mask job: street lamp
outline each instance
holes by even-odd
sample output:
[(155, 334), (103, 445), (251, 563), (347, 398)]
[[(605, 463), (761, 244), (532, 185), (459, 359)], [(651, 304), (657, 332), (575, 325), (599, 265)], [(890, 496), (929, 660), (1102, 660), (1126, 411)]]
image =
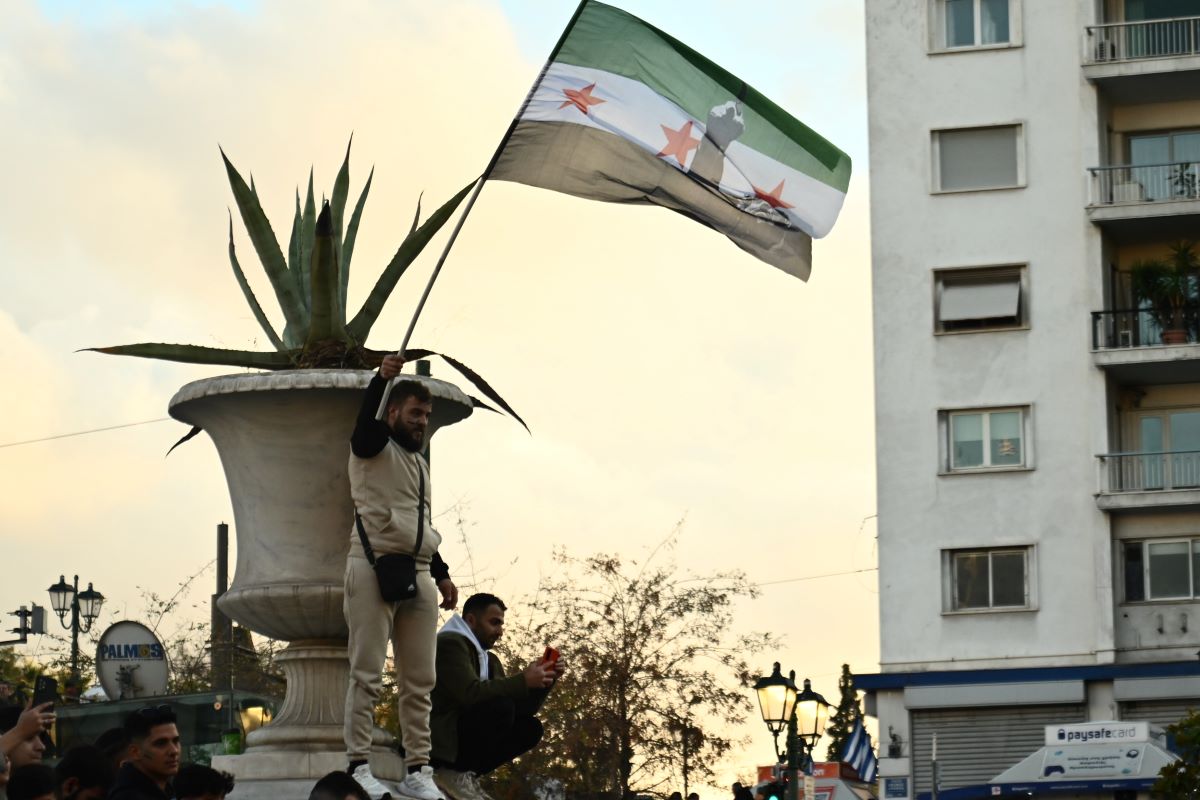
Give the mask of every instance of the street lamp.
[(691, 768), (692, 759), (704, 744), (705, 738), (703, 732), (692, 724), (692, 719), (691, 707), (701, 702), (698, 697), (693, 696), (683, 717), (677, 717), (671, 720), (668, 724), (674, 738), (681, 747), (681, 768), (683, 787), (683, 797), (686, 799), (690, 793), (689, 779)]
[[(824, 729), (828, 717), (829, 703), (819, 694), (813, 691), (809, 680), (805, 678), (802, 691), (796, 691), (795, 672), (791, 671), (786, 678), (782, 675), (777, 661), (770, 676), (759, 678), (754, 687), (757, 693), (762, 717), (773, 735), (777, 757), (781, 764), (785, 762), (788, 777), (787, 800), (795, 800), (798, 796), (797, 777), (801, 764), (806, 764), (806, 770), (811, 770), (811, 754)], [(785, 749), (780, 751), (778, 737), (786, 726), (788, 732)]]
[[(48, 588), (52, 607), (64, 628), (72, 631), (71, 674), (73, 682), (78, 685), (80, 681), (78, 636), (80, 632), (88, 633), (99, 615), (105, 598), (100, 592), (95, 591), (90, 581), (86, 590), (81, 593), (78, 588), (79, 578), (75, 574), (73, 584), (65, 583), (65, 576), (60, 576), (60, 581)], [(69, 612), (71, 617), (70, 623), (66, 623), (66, 617)]]

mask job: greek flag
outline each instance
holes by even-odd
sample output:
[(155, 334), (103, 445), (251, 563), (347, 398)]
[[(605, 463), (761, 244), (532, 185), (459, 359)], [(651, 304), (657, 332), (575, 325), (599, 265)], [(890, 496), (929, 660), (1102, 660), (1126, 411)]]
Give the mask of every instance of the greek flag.
[(854, 768), (864, 782), (871, 783), (875, 781), (878, 763), (877, 758), (872, 748), (870, 735), (866, 732), (861, 716), (856, 719), (855, 725), (843, 748), (840, 759)]

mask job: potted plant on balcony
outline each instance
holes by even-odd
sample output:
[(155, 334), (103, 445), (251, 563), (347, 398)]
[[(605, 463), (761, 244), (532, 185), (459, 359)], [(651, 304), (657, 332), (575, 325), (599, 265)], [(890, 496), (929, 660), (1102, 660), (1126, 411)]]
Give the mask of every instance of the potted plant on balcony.
[(1182, 241), (1171, 246), (1170, 255), (1164, 258), (1141, 260), (1131, 266), (1131, 287), (1135, 302), (1140, 307), (1147, 307), (1152, 318), (1160, 330), (1163, 344), (1181, 344), (1189, 341), (1189, 334), (1197, 321), (1195, 304), (1200, 288), (1200, 261), (1194, 251), (1194, 242)]
[[(282, 311), (285, 326), (277, 333), (247, 282), (236, 253), (230, 214), (228, 255), (235, 278), (274, 351), (256, 352), (181, 344), (145, 343), (93, 349), (104, 353), (265, 370), (194, 381), (181, 388), (170, 402), (171, 415), (194, 426), (182, 442), (204, 429), (214, 441), (226, 475), (236, 523), (237, 561), (233, 584), (218, 604), (223, 612), (253, 631), (291, 643), (278, 657), (288, 680), (286, 699), (272, 723), (248, 736), (246, 759), (245, 774), (264, 780), (312, 779), (344, 765), (341, 728), (348, 667), (345, 651), (346, 626), (342, 610), (343, 575), (353, 516), (347, 473), (350, 431), (370, 372), (386, 352), (366, 348), (367, 337), (402, 274), (460, 204), (471, 187), (464, 188), (421, 223), (419, 206), (409, 232), (358, 311), (347, 320), (347, 283), (360, 222), (372, 177), (368, 178), (348, 220), (344, 218), (349, 188), (349, 147), (329, 197), (318, 214), (310, 175), (303, 209), (298, 194), (286, 257), (264, 213), (253, 181), (249, 185), (221, 152), (239, 213)], [(481, 403), (448, 383), (420, 376), (437, 399), (427, 433), (467, 417)], [(376, 739), (377, 775), (402, 779), (402, 764), (387, 752), (388, 739), (380, 732)], [(496, 404), (517, 415), (480, 377), (443, 354)], [(433, 353), (409, 348), (410, 359)]]

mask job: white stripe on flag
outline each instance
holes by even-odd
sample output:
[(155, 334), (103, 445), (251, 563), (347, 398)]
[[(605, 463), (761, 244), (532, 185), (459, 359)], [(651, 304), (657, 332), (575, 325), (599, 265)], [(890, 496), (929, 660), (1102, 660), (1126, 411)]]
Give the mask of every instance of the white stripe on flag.
[[(520, 119), (547, 122), (569, 122), (605, 131), (630, 141), (655, 156), (666, 142), (663, 124), (677, 131), (690, 122), (692, 139), (704, 135), (706, 120), (695, 119), (678, 106), (641, 82), (602, 70), (555, 62), (551, 66)], [(795, 207), (777, 209), (798, 227), (818, 239), (829, 233), (838, 215), (846, 195), (823, 182), (734, 140), (726, 150), (727, 167), (721, 181), (721, 189), (739, 196), (753, 196), (756, 188), (769, 192), (782, 182), (785, 194), (783, 200)], [(579, 90), (595, 84), (591, 96), (600, 101), (583, 113), (567, 99), (566, 90)], [(667, 162), (684, 171), (689, 169), (695, 154), (694, 149), (686, 155), (688, 163), (682, 165), (667, 157)]]

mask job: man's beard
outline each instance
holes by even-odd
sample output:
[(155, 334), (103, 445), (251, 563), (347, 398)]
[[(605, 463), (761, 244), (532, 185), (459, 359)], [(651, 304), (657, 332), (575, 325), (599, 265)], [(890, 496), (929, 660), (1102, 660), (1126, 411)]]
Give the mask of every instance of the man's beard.
[(423, 448), (424, 433), (418, 441), (402, 424), (393, 430), (393, 437), (404, 449), (410, 452), (420, 452)]

